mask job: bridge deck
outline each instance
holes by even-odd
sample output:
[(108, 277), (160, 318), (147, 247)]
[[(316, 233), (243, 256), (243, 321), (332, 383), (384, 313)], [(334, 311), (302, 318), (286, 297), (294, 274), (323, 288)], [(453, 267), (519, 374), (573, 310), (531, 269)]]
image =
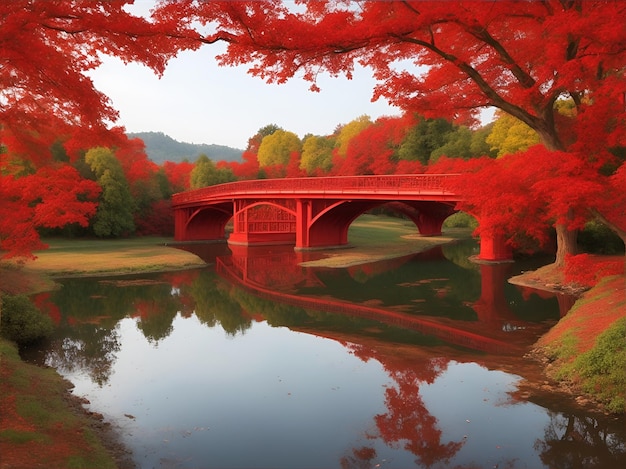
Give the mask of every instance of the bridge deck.
[(387, 175), (293, 178), (239, 181), (212, 186), (176, 194), (172, 198), (174, 208), (215, 203), (235, 199), (264, 199), (280, 197), (291, 198), (305, 197), (310, 199), (319, 198), (357, 198), (361, 200), (386, 200), (391, 199), (418, 200), (457, 201), (461, 198), (448, 187), (458, 174), (418, 174), (416, 175)]

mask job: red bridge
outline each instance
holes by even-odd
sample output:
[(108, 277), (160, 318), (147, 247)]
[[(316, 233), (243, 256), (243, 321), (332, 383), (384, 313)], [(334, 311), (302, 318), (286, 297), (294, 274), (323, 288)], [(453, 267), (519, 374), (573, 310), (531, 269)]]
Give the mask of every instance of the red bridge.
[[(458, 174), (420, 174), (416, 175), (393, 175), (293, 178), (240, 181), (212, 186), (173, 195), (176, 241), (226, 240), (226, 224), (233, 219), (233, 230), (228, 239), (229, 244), (255, 245), (270, 244), (293, 244), (297, 250), (346, 246), (348, 243), (348, 228), (355, 219), (368, 210), (384, 205), (404, 214), (414, 222), (422, 236), (439, 236), (444, 220), (457, 211), (455, 206), (463, 197), (449, 189), (450, 183)], [(480, 245), (480, 258), (489, 262), (510, 259), (511, 253), (502, 236), (483, 236)]]

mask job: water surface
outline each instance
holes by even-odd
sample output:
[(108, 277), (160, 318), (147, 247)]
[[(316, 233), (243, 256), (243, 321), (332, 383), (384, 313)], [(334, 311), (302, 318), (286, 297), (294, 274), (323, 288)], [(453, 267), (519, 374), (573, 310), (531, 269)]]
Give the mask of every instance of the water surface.
[(304, 268), (298, 264), (303, 255), (286, 248), (264, 248), (214, 257), (215, 266), (192, 271), (136, 277), (64, 280), (62, 290), (37, 296), (35, 301), (57, 321), (57, 336), (37, 357), (75, 383), (74, 392), (90, 400), (89, 409), (100, 413), (118, 429), (139, 468), (479, 468), (618, 468), (626, 463), (626, 421), (582, 412), (561, 396), (518, 392), (522, 378), (537, 379), (539, 368), (522, 357), (524, 350), (566, 312), (565, 300), (507, 284), (507, 277), (530, 267), (522, 264), (480, 267), (465, 261), (475, 246), (461, 243), (418, 255), (344, 269)]

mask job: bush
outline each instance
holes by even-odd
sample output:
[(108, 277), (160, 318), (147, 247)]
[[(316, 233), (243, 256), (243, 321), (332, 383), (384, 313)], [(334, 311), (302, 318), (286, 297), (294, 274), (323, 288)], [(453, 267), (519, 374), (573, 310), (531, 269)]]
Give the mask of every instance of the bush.
[(472, 216), (467, 213), (463, 212), (457, 212), (447, 218), (444, 223), (443, 226), (447, 228), (467, 228), (476, 229), (478, 225), (477, 220)]
[(9, 295), (0, 297), (0, 309), (1, 313), (0, 324), (0, 333), (6, 338), (15, 342), (20, 345), (35, 342), (51, 335), (53, 331), (53, 324), (51, 319), (40, 311), (30, 300), (27, 296), (23, 295), (12, 296)]
[(624, 254), (624, 244), (619, 236), (605, 225), (595, 221), (590, 221), (585, 226), (583, 230), (579, 233), (578, 240), (578, 244), (582, 251), (597, 254), (609, 255)]

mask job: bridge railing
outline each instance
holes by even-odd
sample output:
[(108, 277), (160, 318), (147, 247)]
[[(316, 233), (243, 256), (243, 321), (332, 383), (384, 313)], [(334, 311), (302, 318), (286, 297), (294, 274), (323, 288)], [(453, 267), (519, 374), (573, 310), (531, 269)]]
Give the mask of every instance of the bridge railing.
[(277, 194), (292, 194), (296, 193), (315, 194), (336, 194), (360, 192), (376, 193), (381, 192), (392, 193), (437, 191), (443, 193), (453, 193), (447, 188), (448, 184), (458, 174), (410, 174), (408, 175), (347, 176), (294, 178), (247, 180), (221, 184), (175, 194), (172, 199), (174, 206), (208, 199), (220, 196), (237, 196), (268, 193)]

